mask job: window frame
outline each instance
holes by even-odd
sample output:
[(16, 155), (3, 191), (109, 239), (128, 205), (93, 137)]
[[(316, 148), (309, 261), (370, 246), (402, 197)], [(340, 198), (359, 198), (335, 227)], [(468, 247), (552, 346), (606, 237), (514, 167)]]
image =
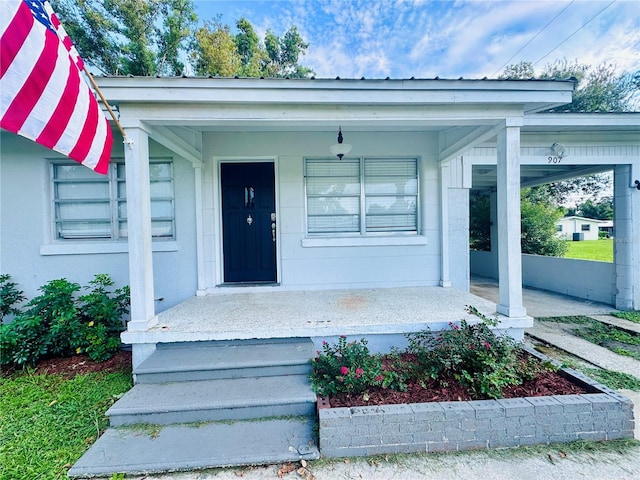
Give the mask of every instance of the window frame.
[(583, 224), (585, 223), (581, 224), (581, 232), (590, 232), (591, 230), (591, 224)]
[[(104, 236), (96, 235), (83, 235), (64, 237), (59, 234), (59, 225), (67, 221), (59, 217), (58, 206), (65, 203), (73, 203), (73, 200), (58, 199), (57, 184), (98, 183), (103, 179), (90, 180), (61, 180), (56, 177), (56, 168), (60, 166), (79, 166), (86, 169), (79, 163), (68, 160), (51, 160), (49, 168), (51, 238), (56, 243), (65, 244), (74, 242), (83, 244), (98, 243), (126, 243), (128, 239), (128, 231), (124, 235), (120, 227), (128, 221), (127, 217), (119, 215), (121, 204), (126, 204), (126, 177), (118, 176), (118, 167), (124, 165), (124, 158), (115, 158), (110, 161), (108, 171), (104, 176), (109, 198), (103, 203), (108, 203), (109, 213), (109, 234)], [(170, 201), (170, 217), (165, 216), (152, 218), (152, 230), (154, 221), (171, 222), (171, 235), (152, 235), (152, 242), (176, 241), (175, 192), (175, 170), (174, 159), (170, 157), (155, 157), (150, 159), (150, 164), (168, 164), (170, 171), (169, 177), (161, 177), (158, 181), (170, 181), (171, 191), (171, 196), (165, 196), (151, 197), (151, 201)], [(119, 196), (119, 188), (121, 184), (125, 187), (125, 196)], [(88, 219), (79, 219), (78, 221), (86, 221)], [(150, 179), (151, 183), (157, 179)], [(81, 199), (75, 203), (82, 203)]]
[[(313, 233), (309, 231), (309, 200), (307, 166), (309, 160), (334, 161), (333, 157), (312, 156), (303, 158), (303, 167), (304, 201), (305, 227), (305, 238), (310, 239), (389, 237), (405, 236), (410, 237), (420, 235), (421, 227), (421, 208), (420, 204), (421, 192), (420, 169), (421, 157), (412, 155), (406, 156), (372, 156), (346, 157), (342, 160), (359, 161), (359, 181), (360, 185), (359, 200), (360, 217), (359, 222), (359, 230), (355, 232), (325, 232)], [(366, 162), (371, 160), (396, 161), (405, 161), (410, 160), (415, 162), (416, 194), (415, 192), (416, 206), (415, 214), (416, 218), (414, 230), (367, 231), (366, 223), (367, 219), (366, 206), (367, 199), (366, 188)], [(368, 194), (368, 197), (385, 196), (385, 195)], [(412, 197), (415, 195), (403, 195)]]

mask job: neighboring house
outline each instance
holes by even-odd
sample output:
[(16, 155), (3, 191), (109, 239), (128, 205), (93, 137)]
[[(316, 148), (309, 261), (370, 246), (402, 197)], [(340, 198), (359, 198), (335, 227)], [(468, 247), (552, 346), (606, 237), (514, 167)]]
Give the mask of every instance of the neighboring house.
[(559, 220), (557, 224), (557, 236), (558, 236), (566, 240), (597, 240), (599, 228), (602, 222), (601, 220), (594, 219), (577, 216), (567, 216)]
[[(358, 80), (99, 77), (98, 81), (107, 99), (116, 107), (129, 141), (114, 147), (109, 175), (103, 177), (23, 138), (2, 131), (1, 154), (1, 271), (10, 274), (31, 297), (49, 279), (64, 277), (83, 283), (102, 272), (111, 274), (117, 283), (131, 285), (131, 320), (124, 339), (134, 344), (134, 363), (144, 359), (164, 337), (154, 329), (158, 313), (196, 296), (253, 291), (279, 292), (330, 289), (366, 289), (400, 287), (442, 287), (469, 291), (468, 202), (471, 188), (491, 194), (495, 213), (493, 249), (499, 269), (500, 299), (496, 308), (516, 333), (532, 323), (522, 303), (522, 269), (520, 251), (520, 187), (614, 168), (617, 241), (615, 267), (616, 306), (640, 309), (640, 192), (630, 187), (640, 175), (640, 117), (635, 114), (547, 114), (538, 112), (570, 102), (573, 82), (542, 80)], [(341, 159), (329, 152), (340, 126), (351, 151)], [(172, 341), (215, 337), (180, 336), (174, 332)], [(248, 305), (247, 316), (261, 315)], [(597, 223), (586, 232), (597, 236)], [(232, 288), (252, 284), (251, 290)]]
[(606, 238), (610, 238), (614, 236), (614, 226), (613, 221), (609, 220), (605, 221), (601, 221), (598, 226), (598, 227), (599, 232), (604, 232), (604, 234)]

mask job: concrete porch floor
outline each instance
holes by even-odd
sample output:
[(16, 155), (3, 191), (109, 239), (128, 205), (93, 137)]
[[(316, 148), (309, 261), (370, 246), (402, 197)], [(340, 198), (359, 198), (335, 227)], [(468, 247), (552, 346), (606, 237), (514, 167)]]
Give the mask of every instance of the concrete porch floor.
[[(615, 310), (614, 306), (534, 288), (523, 287), (523, 303), (529, 316), (536, 318), (543, 317), (582, 315), (605, 315)], [(493, 302), (499, 302), (498, 281), (490, 278), (472, 276), (470, 290), (473, 294)]]
[[(445, 329), (450, 322), (478, 318), (465, 312), (465, 307), (470, 304), (487, 316), (494, 317), (496, 313), (496, 303), (473, 294), (454, 289), (434, 286), (379, 289), (301, 291), (285, 291), (266, 287), (244, 291), (238, 288), (228, 293), (223, 289), (217, 294), (192, 298), (159, 314), (157, 325), (146, 331), (125, 331), (122, 336), (124, 343), (145, 344), (169, 342), (302, 337), (329, 338), (341, 335), (395, 335), (424, 330), (427, 325), (433, 330)], [(532, 318), (509, 319), (502, 317), (502, 328), (522, 329), (532, 325)]]

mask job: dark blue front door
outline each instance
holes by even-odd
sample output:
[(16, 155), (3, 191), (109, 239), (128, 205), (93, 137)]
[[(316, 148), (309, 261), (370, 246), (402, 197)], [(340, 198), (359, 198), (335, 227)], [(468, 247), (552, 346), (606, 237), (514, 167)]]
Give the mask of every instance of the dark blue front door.
[(276, 236), (274, 163), (222, 163), (221, 168), (224, 271), (224, 282), (276, 282)]

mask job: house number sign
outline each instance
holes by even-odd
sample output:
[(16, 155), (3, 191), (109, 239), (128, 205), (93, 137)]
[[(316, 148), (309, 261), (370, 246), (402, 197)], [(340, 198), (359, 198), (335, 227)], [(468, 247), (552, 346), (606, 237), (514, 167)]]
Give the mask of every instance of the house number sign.
[(557, 164), (561, 163), (562, 159), (562, 157), (554, 156), (549, 156), (547, 159), (547, 163), (550, 164)]

